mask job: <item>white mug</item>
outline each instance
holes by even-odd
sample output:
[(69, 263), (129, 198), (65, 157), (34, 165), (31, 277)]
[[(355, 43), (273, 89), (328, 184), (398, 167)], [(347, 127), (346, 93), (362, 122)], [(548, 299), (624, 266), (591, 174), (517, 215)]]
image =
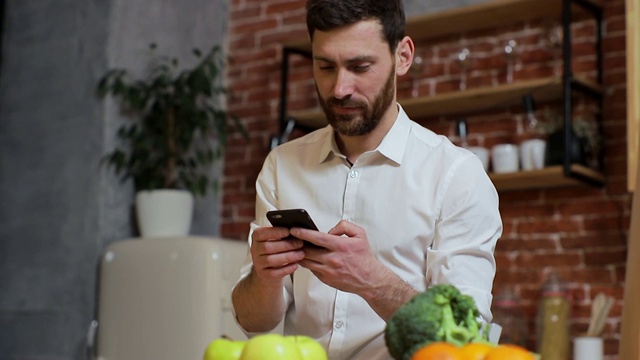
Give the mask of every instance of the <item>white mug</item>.
[(496, 173), (504, 173), (517, 172), (519, 169), (519, 153), (518, 146), (513, 144), (499, 144), (492, 147), (492, 159), (493, 171)]
[(469, 147), (468, 150), (469, 150), (475, 154), (481, 161), (483, 165), (484, 170), (487, 171), (489, 170), (489, 150), (483, 147), (476, 146), (474, 147)]
[(530, 170), (541, 169), (544, 167), (544, 163), (546, 146), (546, 141), (541, 139), (530, 139), (522, 142), (520, 148), (521, 168), (526, 171)]
[(574, 339), (573, 356), (574, 360), (602, 360), (604, 355), (603, 350), (603, 340), (601, 337), (591, 336), (579, 336)]

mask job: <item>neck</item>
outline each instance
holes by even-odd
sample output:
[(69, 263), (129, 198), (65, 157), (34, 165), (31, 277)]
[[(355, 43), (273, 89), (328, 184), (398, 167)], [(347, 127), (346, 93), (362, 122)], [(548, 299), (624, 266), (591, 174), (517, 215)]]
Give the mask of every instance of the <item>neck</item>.
[(399, 112), (397, 103), (394, 101), (387, 111), (385, 113), (382, 120), (375, 129), (374, 129), (369, 133), (357, 136), (347, 136), (336, 133), (336, 141), (339, 149), (347, 158), (350, 163), (354, 163), (360, 155), (368, 151), (371, 151), (377, 148), (394, 123), (397, 117)]

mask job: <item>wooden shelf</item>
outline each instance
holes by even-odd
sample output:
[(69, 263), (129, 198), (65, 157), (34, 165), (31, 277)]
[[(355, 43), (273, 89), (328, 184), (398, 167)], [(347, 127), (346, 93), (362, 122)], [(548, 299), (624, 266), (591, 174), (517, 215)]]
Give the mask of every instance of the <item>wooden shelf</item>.
[[(558, 165), (544, 168), (540, 170), (526, 171), (511, 173), (500, 174), (490, 173), (490, 177), (498, 191), (506, 191), (525, 190), (535, 188), (541, 189), (546, 188), (569, 186), (588, 185), (585, 181), (581, 179), (565, 176), (563, 166)], [(584, 179), (588, 179), (591, 183), (603, 184), (605, 179), (603, 175), (599, 172), (582, 165), (575, 164), (571, 166), (571, 172)]]
[[(510, 25), (535, 20), (549, 19), (562, 22), (562, 0), (492, 0), (486, 2), (408, 18), (406, 26), (406, 34), (416, 42), (426, 41), (445, 37), (451, 35), (469, 34), (475, 32), (503, 28)], [(398, 100), (411, 119), (420, 121), (430, 117), (460, 115), (489, 111), (497, 111), (522, 104), (522, 96), (530, 94), (540, 103), (564, 99), (564, 84), (561, 77), (550, 77), (494, 86)], [(583, 165), (573, 164), (570, 168), (569, 174), (565, 174), (564, 165), (550, 166), (540, 170), (501, 174), (489, 174), (498, 191), (510, 191), (551, 188), (569, 186), (603, 185), (605, 180), (603, 174)], [(320, 108), (288, 113), (299, 125), (308, 129), (320, 128), (328, 124)], [(602, 10), (601, 0), (572, 0), (571, 21), (581, 20), (588, 17), (596, 17)], [(594, 96), (603, 96), (603, 88), (596, 81), (576, 77), (571, 84), (573, 90)], [(285, 48), (305, 55), (312, 53), (309, 40), (300, 41), (285, 44)]]
[[(435, 38), (451, 34), (460, 34), (473, 31), (495, 28), (534, 19), (560, 19), (562, 12), (562, 1), (558, 0), (496, 0), (447, 10), (441, 12), (414, 17), (407, 21), (406, 33), (415, 40), (423, 40)], [(572, 11), (579, 19), (585, 15), (585, 10), (581, 7), (574, 4)], [(586, 0), (586, 3), (599, 7), (598, 2)]]
[[(406, 25), (406, 34), (416, 41), (426, 40), (453, 34), (460, 34), (487, 29), (495, 28), (534, 19), (560, 19), (562, 12), (562, 1), (558, 0), (494, 0), (491, 1), (408, 18)], [(287, 47), (309, 52), (311, 48), (308, 40), (303, 40), (286, 44)], [(574, 16), (579, 19), (586, 15), (585, 9), (574, 3), (572, 10)], [(598, 0), (582, 0), (587, 4), (594, 7), (602, 7)]]
[[(415, 118), (459, 114), (471, 112), (479, 112), (499, 108), (504, 108), (521, 104), (523, 95), (530, 94), (540, 103), (561, 99), (563, 95), (563, 84), (561, 78), (554, 77), (517, 82), (490, 87), (480, 88), (409, 99), (399, 101), (409, 116)], [(581, 79), (576, 79), (575, 82), (601, 94), (602, 90), (596, 83)]]
[[(503, 108), (520, 104), (524, 95), (529, 93), (540, 103), (563, 98), (561, 78), (552, 77), (552, 78), (537, 79), (490, 87), (481, 88), (402, 100), (398, 100), (411, 119), (416, 119), (434, 116), (442, 116), (484, 111), (499, 108)], [(298, 123), (309, 128), (319, 128), (327, 125), (324, 114), (320, 109), (311, 110), (291, 113), (291, 117), (295, 118)], [(601, 94), (603, 88), (594, 82), (584, 79), (577, 79), (573, 82)]]

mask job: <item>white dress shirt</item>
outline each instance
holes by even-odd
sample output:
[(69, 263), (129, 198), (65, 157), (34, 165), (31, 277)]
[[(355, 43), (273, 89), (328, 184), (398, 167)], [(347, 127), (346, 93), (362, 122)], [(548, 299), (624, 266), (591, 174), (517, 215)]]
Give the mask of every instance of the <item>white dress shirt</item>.
[[(453, 145), (446, 137), (438, 135), (410, 120), (400, 106), (398, 118), (377, 149), (362, 154), (351, 167), (336, 146), (333, 129), (329, 126), (275, 148), (268, 156), (257, 180), (256, 219), (251, 225), (251, 231), (260, 226), (269, 226), (265, 213), (274, 209), (303, 208), (307, 210), (320, 230), (325, 233), (342, 219), (346, 219), (364, 228), (371, 246), (379, 260), (418, 291), (439, 283), (455, 284), (463, 293), (473, 296), (484, 319), (490, 321), (491, 290), (496, 268), (493, 254), (496, 243), (502, 232), (502, 224), (498, 208), (498, 195), (478, 158), (467, 150)], [(284, 292), (285, 300), (289, 305), (284, 324), (284, 334), (304, 334), (317, 339), (327, 350), (330, 359), (390, 359), (384, 340), (385, 323), (360, 296), (334, 289), (321, 282), (308, 269), (300, 268), (291, 277), (287, 277)], [(242, 278), (250, 272), (251, 264), (249, 258), (242, 271)]]

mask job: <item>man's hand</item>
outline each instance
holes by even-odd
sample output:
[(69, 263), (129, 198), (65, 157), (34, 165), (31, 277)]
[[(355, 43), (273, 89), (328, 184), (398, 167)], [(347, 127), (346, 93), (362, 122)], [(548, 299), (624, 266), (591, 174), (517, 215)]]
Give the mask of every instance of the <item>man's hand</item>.
[(342, 291), (360, 294), (371, 290), (379, 280), (378, 276), (387, 268), (378, 261), (370, 247), (364, 229), (348, 221), (342, 220), (326, 234), (319, 232), (302, 229), (292, 229), (291, 234), (297, 238), (302, 239), (324, 248), (315, 248), (305, 247), (305, 260), (298, 261), (300, 265), (310, 270), (317, 277), (326, 284)]
[(308, 269), (324, 283), (339, 290), (356, 294), (365, 299), (376, 313), (385, 321), (389, 319), (397, 309), (411, 299), (418, 292), (409, 285), (378, 260), (370, 246), (364, 229), (350, 222), (342, 220), (326, 234), (304, 229), (292, 229), (291, 235), (304, 240), (325, 248), (323, 249), (304, 247), (305, 258), (297, 263)]
[(253, 332), (261, 332), (273, 330), (283, 318), (286, 310), (283, 294), (283, 279), (295, 271), (298, 267), (298, 262), (304, 258), (303, 242), (290, 236), (288, 229), (284, 228), (260, 227), (253, 232), (250, 252), (253, 262), (252, 272), (237, 284), (232, 293), (232, 299), (236, 313), (237, 320), (245, 330)]
[(260, 280), (270, 283), (276, 282), (280, 283), (282, 278), (294, 272), (298, 266), (298, 262), (304, 258), (303, 241), (291, 237), (287, 228), (262, 227), (255, 230), (252, 234), (251, 254), (253, 262), (253, 270)]

